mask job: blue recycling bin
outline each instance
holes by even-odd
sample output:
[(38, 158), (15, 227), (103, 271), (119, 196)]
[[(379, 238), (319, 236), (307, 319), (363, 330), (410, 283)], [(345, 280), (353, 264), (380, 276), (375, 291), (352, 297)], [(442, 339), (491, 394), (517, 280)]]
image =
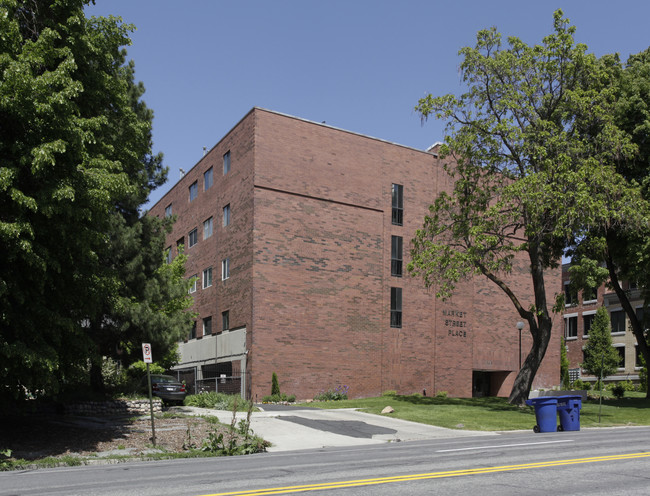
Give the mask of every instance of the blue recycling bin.
[(534, 406), (537, 425), (535, 425), (533, 429), (535, 433), (544, 432), (556, 432), (557, 428), (557, 415), (558, 397), (539, 397), (526, 400), (526, 404)]
[(559, 415), (560, 423), (558, 430), (567, 431), (580, 431), (580, 412), (582, 404), (582, 400), (581, 396), (566, 395), (557, 397), (558, 400), (557, 409)]

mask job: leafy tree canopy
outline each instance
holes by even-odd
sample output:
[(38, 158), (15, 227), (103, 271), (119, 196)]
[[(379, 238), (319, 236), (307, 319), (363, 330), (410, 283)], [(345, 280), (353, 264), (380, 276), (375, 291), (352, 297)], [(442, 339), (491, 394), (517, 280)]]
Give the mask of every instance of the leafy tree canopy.
[[(128, 314), (124, 298), (133, 298), (131, 306), (152, 294), (152, 308), (165, 308), (155, 290), (149, 291), (142, 280), (136, 289), (124, 278), (126, 263), (133, 270), (132, 279), (154, 272), (162, 261), (162, 238), (153, 233), (164, 233), (165, 226), (139, 220), (138, 208), (153, 190), (167, 178), (161, 155), (151, 154), (151, 111), (140, 99), (145, 87), (134, 82), (134, 63), (126, 63), (124, 47), (130, 44), (129, 33), (132, 27), (113, 17), (85, 19), (82, 0), (4, 0), (0, 1), (0, 215), (0, 244), (3, 248), (0, 279), (0, 394), (13, 397), (38, 390), (53, 392), (102, 348), (85, 323), (98, 321), (109, 305), (114, 318), (116, 309)], [(118, 262), (113, 256), (119, 238), (127, 228), (132, 231), (131, 259), (126, 255)], [(147, 243), (147, 236), (152, 243), (143, 251), (154, 257), (146, 261), (138, 254), (138, 243)], [(158, 282), (170, 277), (159, 274)]]
[[(618, 67), (609, 59), (598, 59), (587, 52), (587, 46), (574, 43), (575, 28), (558, 10), (554, 15), (554, 32), (543, 39), (540, 45), (529, 46), (516, 37), (509, 37), (505, 46), (496, 28), (479, 31), (475, 47), (462, 48), (461, 74), (468, 91), (460, 95), (428, 96), (420, 100), (416, 109), (425, 118), (432, 116), (447, 120), (447, 136), (440, 152), (454, 181), (453, 191), (439, 195), (415, 238), (409, 270), (424, 279), (425, 285), (435, 287), (437, 296), (445, 298), (453, 294), (457, 281), (480, 273), (494, 282), (509, 297), (520, 316), (528, 322), (533, 345), (516, 379), (510, 397), (512, 403), (521, 403), (526, 399), (551, 337), (553, 303), (546, 298), (560, 285), (556, 271), (547, 286), (548, 270), (558, 266), (565, 248), (593, 226), (620, 225), (632, 219), (641, 222), (638, 208), (640, 195), (615, 168), (615, 163), (635, 154), (636, 146), (614, 120), (617, 92), (616, 78)], [(507, 279), (515, 261), (525, 259), (529, 265), (532, 290), (509, 285)]]

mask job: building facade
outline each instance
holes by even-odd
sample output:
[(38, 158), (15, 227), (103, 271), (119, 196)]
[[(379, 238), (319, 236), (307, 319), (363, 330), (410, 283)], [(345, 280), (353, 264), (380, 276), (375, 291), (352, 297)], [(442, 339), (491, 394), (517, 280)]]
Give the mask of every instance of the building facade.
[[(195, 370), (200, 378), (241, 374), (243, 395), (256, 400), (270, 393), (272, 372), (278, 375), (282, 392), (305, 400), (326, 389), (347, 385), (351, 397), (378, 395), (387, 390), (433, 395), (442, 390), (455, 396), (508, 395), (519, 366), (518, 314), (500, 289), (483, 277), (461, 284), (452, 299), (443, 303), (406, 271), (412, 238), (438, 193), (453, 186), (435, 150), (423, 151), (255, 107), (223, 138), (150, 210), (150, 215), (178, 217), (168, 240), (169, 258), (177, 255), (180, 244), (188, 257), (186, 275), (197, 279), (192, 291), (198, 315), (196, 329), (181, 346), (180, 370)], [(543, 364), (536, 377), (536, 387), (550, 387), (558, 384), (561, 318)], [(509, 281), (518, 288), (530, 288), (529, 270), (525, 260), (519, 260)], [(521, 345), (525, 357), (531, 342), (525, 329)], [(548, 286), (557, 289), (561, 276), (557, 270), (557, 282)]]
[[(617, 350), (619, 357), (619, 365), (616, 373), (605, 378), (603, 382), (613, 382), (625, 380), (638, 381), (641, 368), (638, 347), (628, 319), (615, 292), (607, 288), (605, 284), (588, 292), (580, 291), (576, 294), (572, 292), (570, 285), (569, 264), (564, 264), (562, 269), (563, 289), (565, 296), (564, 331), (567, 353), (570, 365), (570, 380), (580, 379), (589, 382), (595, 382), (598, 378), (585, 374), (580, 365), (584, 360), (584, 349), (589, 338), (589, 330), (598, 308), (604, 306), (608, 311), (610, 318), (612, 345)], [(622, 288), (628, 292), (631, 303), (635, 309), (638, 317), (643, 321), (643, 300), (639, 289), (632, 286), (628, 282), (624, 282)]]

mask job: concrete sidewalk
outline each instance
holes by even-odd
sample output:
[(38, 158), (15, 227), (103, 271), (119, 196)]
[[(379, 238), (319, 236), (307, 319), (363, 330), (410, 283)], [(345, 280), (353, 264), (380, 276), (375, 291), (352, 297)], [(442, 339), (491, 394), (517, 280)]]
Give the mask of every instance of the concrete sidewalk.
[[(339, 409), (325, 410), (313, 408), (300, 409), (295, 407), (280, 409), (276, 407), (271, 411), (252, 412), (251, 427), (255, 433), (271, 443), (270, 452), (343, 446), (354, 446), (392, 442), (475, 436), (485, 436), (496, 435), (491, 432), (455, 430), (396, 419), (385, 415), (377, 415), (360, 412), (353, 409)], [(183, 406), (176, 410), (191, 415), (217, 416), (220, 422), (228, 424), (232, 421), (232, 412)], [(246, 412), (237, 412), (236, 417), (237, 421), (246, 418)]]

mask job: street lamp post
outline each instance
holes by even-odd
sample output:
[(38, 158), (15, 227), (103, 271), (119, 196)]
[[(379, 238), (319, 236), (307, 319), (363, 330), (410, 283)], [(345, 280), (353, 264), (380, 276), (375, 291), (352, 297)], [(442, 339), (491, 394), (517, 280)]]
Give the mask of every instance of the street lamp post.
[(520, 321), (516, 323), (516, 325), (519, 332), (519, 369), (521, 369), (522, 363), (522, 356), (521, 341), (522, 331), (524, 327), (524, 322)]

